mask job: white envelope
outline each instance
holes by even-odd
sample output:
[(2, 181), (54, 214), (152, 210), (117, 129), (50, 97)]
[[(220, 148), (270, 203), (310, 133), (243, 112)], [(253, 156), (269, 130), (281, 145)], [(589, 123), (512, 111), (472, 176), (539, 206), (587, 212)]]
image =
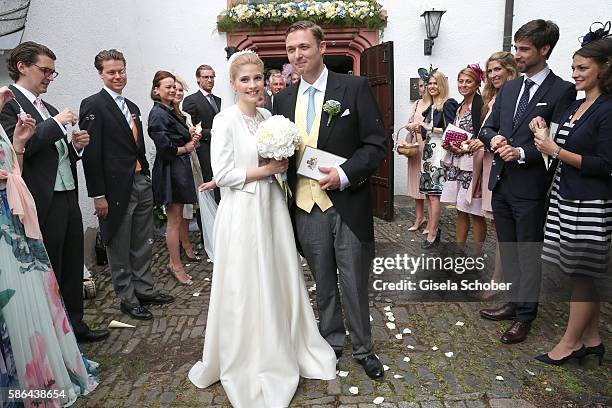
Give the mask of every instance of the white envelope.
[(347, 159), (342, 157), (310, 146), (306, 146), (300, 163), (298, 167), (297, 174), (318, 181), (327, 175), (319, 171), (319, 167), (333, 167), (344, 163)]

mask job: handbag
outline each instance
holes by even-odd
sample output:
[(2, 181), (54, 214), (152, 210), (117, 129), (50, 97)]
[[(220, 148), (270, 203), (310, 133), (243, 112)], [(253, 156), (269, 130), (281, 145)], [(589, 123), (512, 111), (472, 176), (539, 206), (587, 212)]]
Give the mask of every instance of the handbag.
[(442, 138), (443, 142), (451, 145), (458, 148), (461, 148), (462, 143), (472, 138), (472, 134), (458, 127), (453, 124), (448, 124), (443, 134)]
[(406, 157), (410, 157), (414, 156), (418, 153), (419, 145), (418, 143), (408, 143), (404, 141), (399, 141), (399, 135), (402, 129), (408, 130), (404, 126), (396, 132), (394, 140), (394, 149), (397, 153)]

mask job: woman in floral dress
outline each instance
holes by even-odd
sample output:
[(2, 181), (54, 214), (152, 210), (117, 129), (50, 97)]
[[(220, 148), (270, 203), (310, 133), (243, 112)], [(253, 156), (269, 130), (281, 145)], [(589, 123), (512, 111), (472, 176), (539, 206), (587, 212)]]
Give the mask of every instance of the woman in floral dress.
[[(33, 199), (21, 177), (20, 160), (26, 142), (34, 133), (35, 121), (28, 116), (19, 119), (14, 134), (13, 145), (0, 125), (0, 383), (2, 407), (23, 406), (50, 407), (69, 406), (81, 395), (87, 394), (97, 386), (93, 364), (82, 357), (60, 296), (58, 285), (42, 240)], [(8, 87), (0, 87), (0, 110), (13, 96)]]

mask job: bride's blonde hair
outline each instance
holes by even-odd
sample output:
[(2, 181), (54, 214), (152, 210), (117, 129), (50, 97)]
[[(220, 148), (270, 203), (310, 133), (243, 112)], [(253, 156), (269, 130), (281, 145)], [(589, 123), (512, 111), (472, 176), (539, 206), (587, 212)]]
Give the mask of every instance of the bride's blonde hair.
[(236, 78), (239, 68), (242, 66), (250, 64), (256, 65), (263, 74), (264, 68), (264, 63), (255, 52), (249, 50), (247, 51), (241, 51), (237, 53), (238, 55), (233, 56), (229, 59), (231, 60), (229, 69), (230, 77), (232, 81)]

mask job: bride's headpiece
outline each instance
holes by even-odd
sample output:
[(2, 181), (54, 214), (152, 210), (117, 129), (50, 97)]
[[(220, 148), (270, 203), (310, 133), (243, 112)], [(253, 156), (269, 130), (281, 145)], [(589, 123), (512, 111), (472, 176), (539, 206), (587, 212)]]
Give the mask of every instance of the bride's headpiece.
[(258, 56), (258, 54), (252, 50), (250, 49), (243, 49), (245, 50), (238, 51), (231, 55), (231, 56), (228, 61), (229, 65), (231, 66), (235, 60), (239, 57), (243, 55), (250, 54), (254, 54), (252, 55)]

